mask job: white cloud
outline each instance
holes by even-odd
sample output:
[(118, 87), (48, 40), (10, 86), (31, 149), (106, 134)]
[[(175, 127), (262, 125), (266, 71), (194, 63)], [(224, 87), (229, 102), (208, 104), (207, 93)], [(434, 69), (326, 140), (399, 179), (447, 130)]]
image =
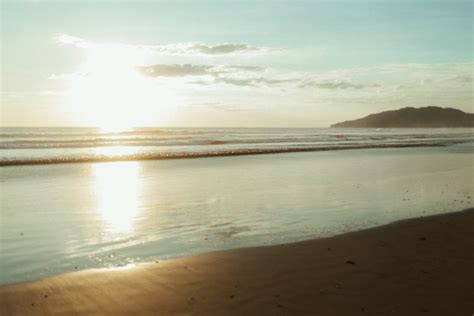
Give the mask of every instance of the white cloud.
[(264, 47), (258, 47), (243, 43), (228, 43), (211, 45), (200, 43), (176, 43), (178, 44), (158, 45), (139, 45), (138, 48), (143, 49), (155, 54), (164, 55), (174, 55), (191, 56), (195, 55), (208, 56), (231, 55), (259, 54), (280, 51), (279, 49)]
[(72, 45), (80, 47), (86, 43), (84, 40), (78, 37), (73, 36), (66, 34), (61, 34), (57, 36), (56, 35), (55, 39), (57, 43), (65, 45)]
[[(59, 44), (83, 48), (105, 48), (105, 56), (121, 50), (135, 50), (152, 56), (137, 67), (137, 63), (123, 64), (127, 67), (132, 67), (148, 79), (143, 81), (149, 84), (159, 86), (168, 83), (180, 89), (180, 94), (188, 96), (192, 99), (198, 96), (208, 100), (225, 100), (226, 104), (255, 104), (256, 98), (261, 98), (260, 107), (264, 104), (284, 104), (304, 104), (312, 106), (323, 106), (339, 108), (375, 107), (379, 110), (409, 106), (424, 106), (428, 105), (455, 106), (466, 109), (473, 106), (473, 78), (474, 68), (472, 63), (458, 64), (394, 64), (347, 68), (328, 71), (301, 72), (286, 71), (262, 67), (258, 65), (233, 65), (236, 60), (242, 61), (240, 56), (279, 51), (276, 49), (237, 43), (211, 44), (193, 43), (183, 43), (160, 45), (133, 45), (117, 43), (100, 43), (88, 41), (78, 37), (63, 34), (55, 38)], [(49, 78), (53, 80), (67, 80), (88, 76), (88, 71), (70, 74), (53, 74)], [(105, 67), (105, 72), (116, 71), (116, 67)], [(119, 54), (113, 63), (120, 62)], [(211, 58), (193, 58), (205, 55)], [(98, 68), (90, 67), (90, 71), (94, 72)], [(235, 54), (238, 58), (228, 58)], [(254, 63), (263, 59), (253, 59)], [(213, 56), (224, 56), (217, 59)], [(169, 58), (161, 56), (174, 56)], [(203, 60), (207, 63), (200, 64)]]
[(48, 78), (50, 80), (65, 80), (63, 81), (79, 79), (84, 77), (88, 75), (88, 73), (78, 72), (74, 72), (76, 73), (55, 74), (51, 74)]
[(71, 45), (80, 48), (85, 48), (106, 46), (111, 47), (133, 49), (144, 51), (151, 54), (177, 56), (211, 56), (234, 55), (248, 55), (261, 54), (282, 51), (282, 49), (266, 47), (255, 46), (245, 43), (232, 43), (206, 44), (197, 42), (169, 44), (163, 45), (136, 45), (120, 43), (100, 43), (86, 40), (82, 38), (66, 34), (60, 34), (55, 37), (56, 42), (62, 45)]

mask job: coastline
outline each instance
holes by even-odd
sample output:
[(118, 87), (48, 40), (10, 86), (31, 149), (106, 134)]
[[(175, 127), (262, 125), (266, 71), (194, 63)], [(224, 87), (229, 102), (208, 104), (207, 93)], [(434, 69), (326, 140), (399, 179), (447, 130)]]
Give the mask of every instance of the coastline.
[(462, 144), (467, 142), (458, 141), (445, 144), (432, 144), (428, 143), (406, 144), (396, 144), (364, 145), (351, 145), (323, 147), (308, 147), (281, 149), (247, 149), (238, 151), (230, 150), (207, 152), (199, 152), (195, 153), (189, 152), (185, 152), (145, 154), (125, 154), (114, 156), (91, 156), (68, 158), (59, 157), (55, 158), (39, 159), (13, 160), (0, 160), (0, 167), (11, 167), (24, 166), (47, 165), (83, 163), (131, 162), (129, 161), (150, 161), (167, 160), (190, 159), (248, 156), (276, 154), (311, 152), (336, 151), (363, 149), (381, 149), (412, 148), (435, 147), (446, 147), (450, 145)]
[(474, 247), (474, 208), (463, 211), (400, 221), (391, 224), (331, 237), (282, 245), (239, 249), (205, 254), (186, 258), (145, 264), (128, 269), (104, 270), (89, 270), (65, 274), (37, 281), (4, 286), (0, 288), (0, 315), (49, 315), (53, 314), (114, 315), (126, 314), (153, 315), (273, 315), (277, 314), (366, 315), (386, 315), (390, 314), (411, 315), (446, 315), (450, 314), (469, 315), (474, 311), (474, 255), (471, 251)]

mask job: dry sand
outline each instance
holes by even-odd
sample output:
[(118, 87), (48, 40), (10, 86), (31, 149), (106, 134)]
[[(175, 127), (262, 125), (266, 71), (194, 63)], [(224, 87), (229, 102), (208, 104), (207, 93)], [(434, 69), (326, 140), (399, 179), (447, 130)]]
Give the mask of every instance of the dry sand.
[(251, 248), (212, 253), (176, 260), (146, 264), (135, 268), (110, 271), (90, 270), (67, 274), (35, 282), (0, 287), (0, 315), (131, 315), (367, 315), (472, 315), (474, 311), (474, 209), (461, 212), (403, 221), (380, 227), (328, 238), (278, 246)]

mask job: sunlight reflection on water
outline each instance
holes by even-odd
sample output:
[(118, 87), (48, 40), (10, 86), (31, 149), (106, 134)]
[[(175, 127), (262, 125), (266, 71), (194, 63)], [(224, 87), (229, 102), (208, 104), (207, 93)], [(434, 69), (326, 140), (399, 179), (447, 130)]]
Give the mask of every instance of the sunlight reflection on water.
[(94, 151), (96, 155), (105, 156), (118, 156), (129, 155), (138, 153), (138, 152), (137, 148), (132, 147), (128, 146), (115, 146), (113, 147), (105, 147), (95, 148)]
[(61, 164), (46, 166), (27, 166), (0, 168), (2, 218), (0, 222), (0, 285), (36, 279), (61, 273), (91, 268), (107, 268), (187, 256), (212, 251), (293, 242), (365, 228), (405, 218), (455, 211), (474, 206), (472, 201), (473, 183), (472, 145), (432, 148), (353, 150), (225, 158), (114, 162), (86, 164)]
[(142, 190), (141, 167), (139, 163), (131, 161), (132, 162), (124, 162), (102, 163), (93, 165), (93, 172), (95, 179), (95, 192), (97, 203), (97, 210), (103, 221), (107, 231), (114, 233), (125, 233), (133, 231), (134, 222), (139, 210), (140, 195)]

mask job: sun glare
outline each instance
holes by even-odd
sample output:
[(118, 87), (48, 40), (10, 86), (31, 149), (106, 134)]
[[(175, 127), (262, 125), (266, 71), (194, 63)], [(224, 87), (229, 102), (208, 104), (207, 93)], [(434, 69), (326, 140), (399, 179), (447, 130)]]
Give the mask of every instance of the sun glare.
[(141, 176), (141, 170), (139, 162), (114, 162), (112, 163), (103, 163), (93, 164), (93, 171), (95, 178), (95, 193), (97, 201), (97, 210), (104, 223), (107, 230), (113, 233), (122, 233), (131, 231), (139, 209), (140, 196), (142, 187)]
[(177, 104), (176, 88), (162, 85), (153, 78), (148, 78), (144, 76), (137, 70), (137, 66), (146, 63), (146, 57), (143, 52), (121, 45), (105, 44), (91, 47), (86, 50), (86, 58), (79, 71), (80, 75), (75, 77), (70, 83), (66, 104), (68, 111), (84, 125), (95, 126), (105, 131), (112, 131), (125, 130), (137, 126), (147, 126), (164, 124), (171, 119)]

